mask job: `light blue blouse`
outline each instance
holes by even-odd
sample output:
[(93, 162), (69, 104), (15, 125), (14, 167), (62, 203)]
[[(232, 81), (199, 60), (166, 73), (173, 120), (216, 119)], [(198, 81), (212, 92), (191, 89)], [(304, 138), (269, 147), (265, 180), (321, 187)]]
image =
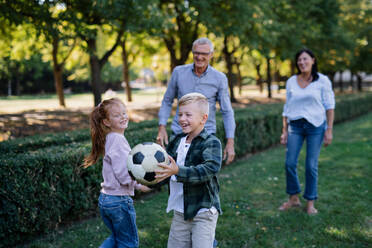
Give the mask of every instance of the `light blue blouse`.
[(319, 77), (318, 80), (311, 83), (305, 88), (300, 87), (297, 81), (297, 74), (289, 78), (286, 84), (286, 101), (282, 115), (288, 118), (288, 121), (304, 118), (309, 122), (318, 128), (326, 119), (326, 111), (335, 108), (335, 100), (334, 93), (332, 89), (331, 82), (328, 77), (318, 72)]

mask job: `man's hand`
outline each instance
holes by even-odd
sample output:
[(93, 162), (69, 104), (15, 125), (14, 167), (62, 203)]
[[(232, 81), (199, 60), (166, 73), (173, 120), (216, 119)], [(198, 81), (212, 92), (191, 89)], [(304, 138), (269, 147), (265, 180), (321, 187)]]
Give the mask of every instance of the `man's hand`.
[(230, 164), (234, 159), (235, 157), (234, 140), (233, 138), (228, 138), (227, 141), (226, 146), (224, 150), (223, 156), (223, 160), (227, 159), (226, 161), (226, 165)]
[(331, 128), (327, 128), (324, 135), (324, 145), (325, 147), (331, 144), (333, 137), (332, 130)]
[(165, 145), (168, 145), (168, 137), (166, 129), (166, 126), (164, 125), (159, 125), (158, 134), (156, 140), (156, 142), (164, 148), (165, 148)]
[(178, 173), (179, 169), (179, 167), (171, 156), (168, 156), (170, 163), (169, 165), (163, 163), (159, 163), (158, 166), (162, 168), (162, 169), (155, 170), (156, 175), (155, 177), (157, 180), (157, 182), (160, 182), (169, 177)]

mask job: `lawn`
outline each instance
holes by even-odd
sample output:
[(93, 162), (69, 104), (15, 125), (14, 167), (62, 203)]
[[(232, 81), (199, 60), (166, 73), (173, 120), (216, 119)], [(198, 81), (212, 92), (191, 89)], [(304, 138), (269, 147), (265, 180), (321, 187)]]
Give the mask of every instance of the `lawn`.
[[(287, 212), (280, 212), (276, 209), (286, 200), (284, 164), (285, 151), (284, 147), (278, 146), (238, 161), (224, 168), (219, 176), (221, 188), (220, 194), (223, 213), (219, 218), (216, 233), (220, 248), (261, 247), (368, 247), (372, 242), (372, 196), (370, 192), (372, 188), (372, 113), (357, 119), (335, 126), (333, 144), (327, 148), (323, 148), (319, 160), (319, 200), (315, 203), (320, 213), (315, 216), (309, 216), (301, 209), (292, 210)], [(165, 187), (160, 193), (149, 195), (136, 200), (137, 222), (140, 238), (141, 247), (162, 248), (166, 245), (172, 214), (166, 214), (167, 191)], [(51, 247), (97, 247), (109, 233), (99, 217), (64, 228), (25, 246), (42, 248)], [(304, 182), (304, 154), (302, 152), (299, 163), (300, 182)]]
[[(24, 111), (35, 110), (33, 109), (39, 110), (62, 109), (59, 105), (58, 97), (54, 94), (46, 94), (44, 95), (28, 95), (22, 96), (0, 97), (0, 114), (14, 113)], [(65, 94), (65, 101), (67, 109), (72, 109), (91, 108), (94, 104), (94, 99), (92, 93), (82, 93), (80, 94)], [(144, 90), (137, 90), (133, 91), (132, 97), (134, 102), (139, 103), (160, 103), (165, 90), (163, 87), (146, 91)], [(118, 91), (115, 96), (126, 101), (127, 98), (125, 93), (122, 91)], [(113, 95), (106, 95), (102, 94), (102, 98), (104, 99), (113, 97)]]

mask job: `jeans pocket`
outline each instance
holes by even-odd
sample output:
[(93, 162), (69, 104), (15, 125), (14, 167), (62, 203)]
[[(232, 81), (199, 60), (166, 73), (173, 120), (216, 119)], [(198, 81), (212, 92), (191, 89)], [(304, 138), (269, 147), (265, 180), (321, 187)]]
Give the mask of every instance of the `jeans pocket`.
[(125, 212), (123, 209), (121, 205), (119, 205), (115, 207), (102, 207), (102, 209), (105, 214), (114, 224), (117, 223), (121, 222), (122, 220), (125, 216)]

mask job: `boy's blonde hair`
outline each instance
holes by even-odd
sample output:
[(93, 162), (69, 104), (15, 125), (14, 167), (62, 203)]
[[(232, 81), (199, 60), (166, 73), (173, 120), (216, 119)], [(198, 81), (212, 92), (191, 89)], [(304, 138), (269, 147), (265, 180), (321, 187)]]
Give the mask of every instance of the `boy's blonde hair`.
[(209, 106), (208, 99), (203, 95), (199, 93), (195, 92), (184, 95), (180, 98), (179, 102), (179, 106), (187, 105), (191, 103), (196, 103), (198, 106), (202, 114), (206, 114), (209, 115)]

